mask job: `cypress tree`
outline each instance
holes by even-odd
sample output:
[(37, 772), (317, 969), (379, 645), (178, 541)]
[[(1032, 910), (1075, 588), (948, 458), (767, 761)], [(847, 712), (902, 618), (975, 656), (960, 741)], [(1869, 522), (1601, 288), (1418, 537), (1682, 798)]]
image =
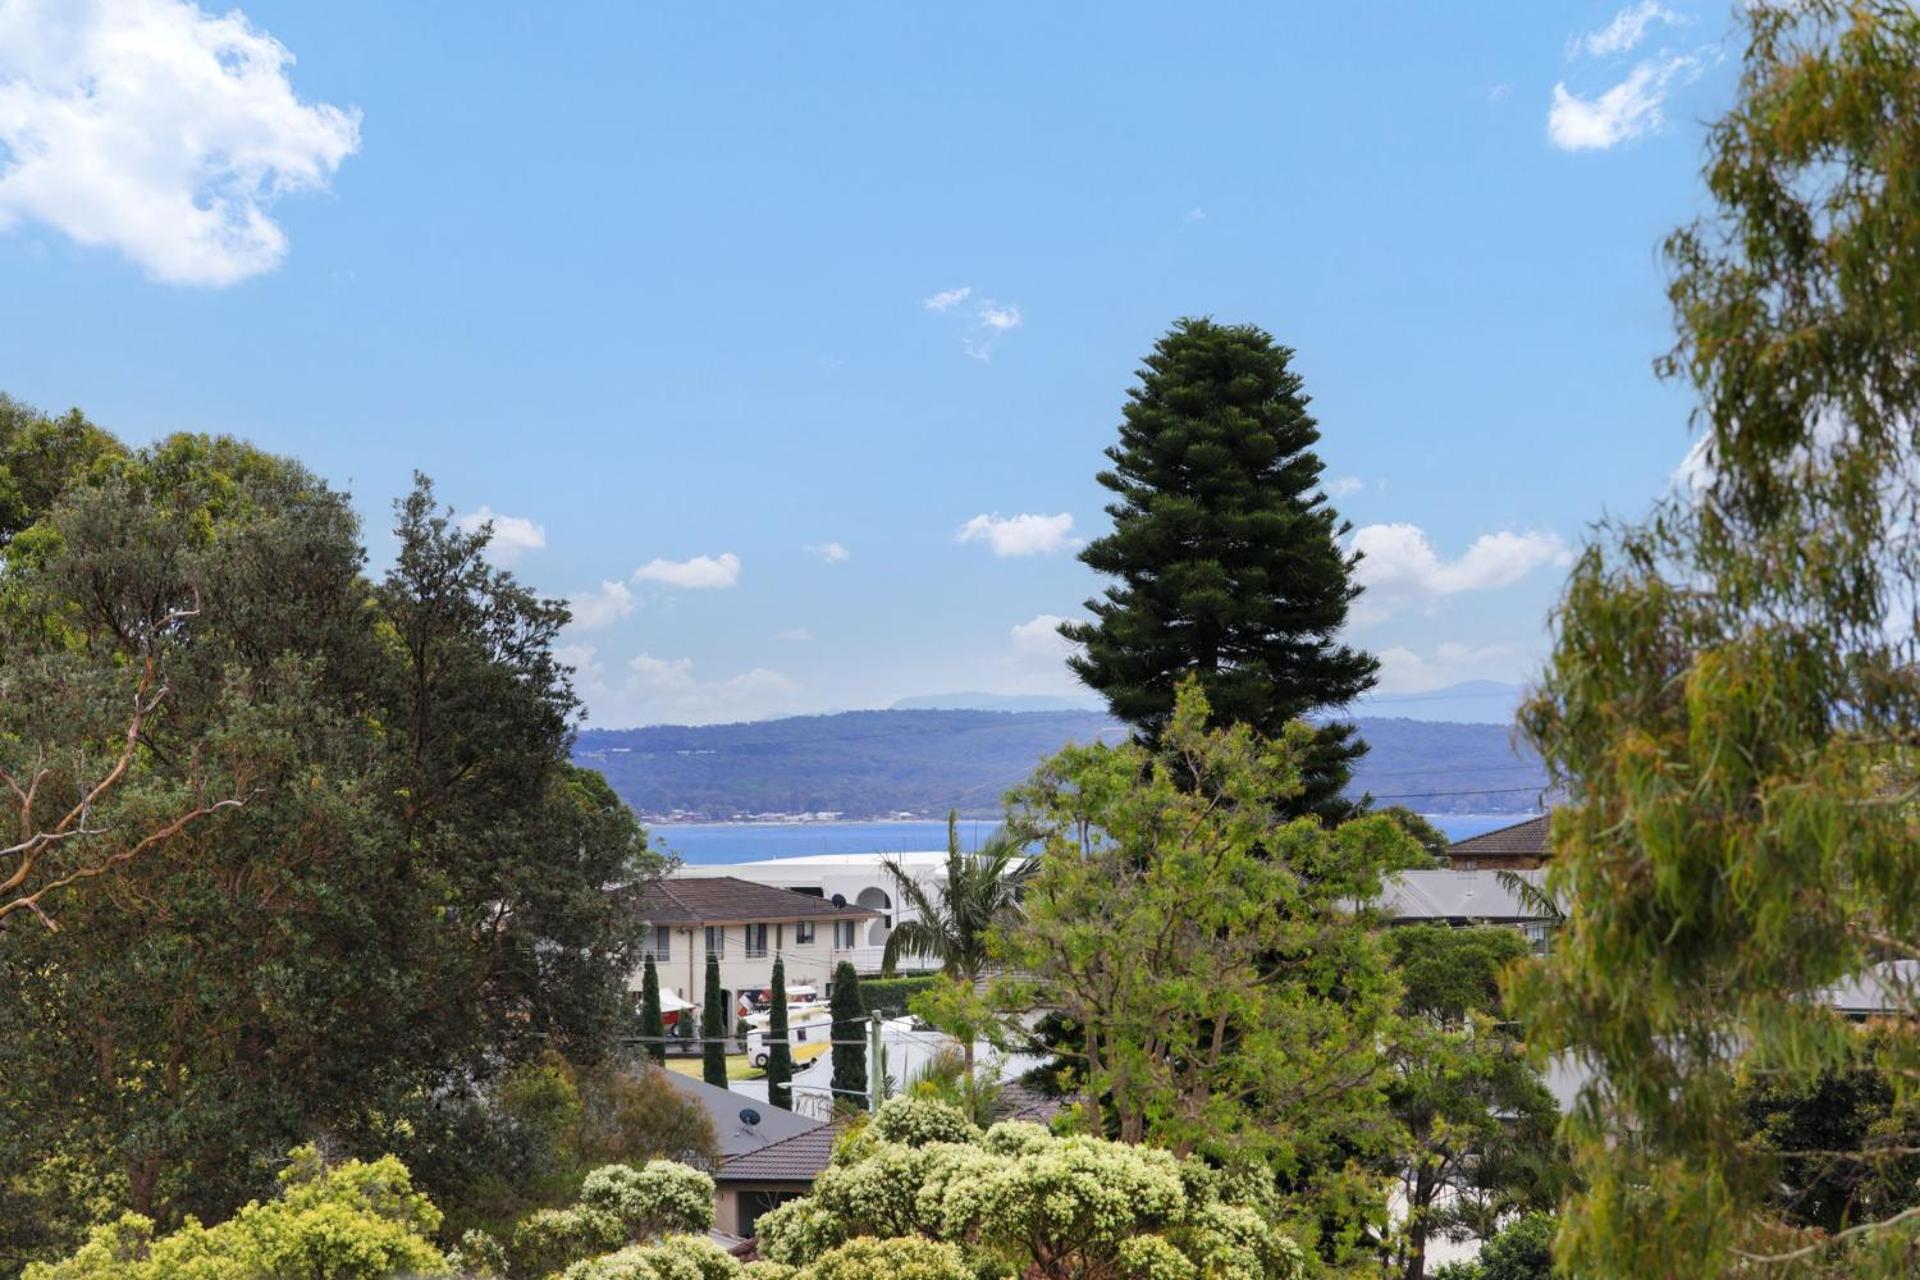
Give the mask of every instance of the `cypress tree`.
[(725, 1009), (721, 985), (718, 957), (710, 953), (707, 957), (704, 996), (700, 1019), (703, 1048), (703, 1077), (707, 1083), (722, 1088), (728, 1087), (725, 1047), (725, 1039), (729, 1031), (729, 1010)]
[(660, 1063), (664, 1063), (666, 1057), (664, 1016), (662, 1012), (659, 983), (654, 956), (649, 953), (644, 961), (640, 1031), (647, 1053)]
[(866, 1051), (867, 1015), (856, 972), (849, 962), (841, 961), (835, 970), (830, 1003), (832, 1019), (832, 1084), (835, 1104), (856, 1106), (865, 1109), (869, 1108)]
[[(1118, 580), (1086, 605), (1094, 621), (1063, 624), (1062, 635), (1083, 647), (1069, 665), (1151, 747), (1172, 715), (1177, 684), (1184, 676), (1197, 675), (1218, 723), (1245, 723), (1273, 737), (1291, 720), (1343, 707), (1374, 685), (1378, 662), (1336, 641), (1359, 587), (1351, 580), (1358, 557), (1339, 544), (1348, 530), (1320, 490), (1319, 432), (1288, 349), (1257, 327), (1186, 318), (1157, 343), (1125, 405), (1118, 443), (1105, 450), (1113, 465), (1096, 479), (1117, 496), (1106, 508), (1115, 528), (1081, 550), (1082, 562)], [(1293, 811), (1335, 820), (1354, 810), (1340, 795), (1364, 746), (1349, 723), (1322, 723)]]
[(767, 1036), (769, 1044), (766, 1077), (770, 1104), (781, 1109), (792, 1110), (791, 1081), (793, 1070), (789, 1031), (783, 957), (776, 955), (773, 965), (771, 983), (771, 1006)]

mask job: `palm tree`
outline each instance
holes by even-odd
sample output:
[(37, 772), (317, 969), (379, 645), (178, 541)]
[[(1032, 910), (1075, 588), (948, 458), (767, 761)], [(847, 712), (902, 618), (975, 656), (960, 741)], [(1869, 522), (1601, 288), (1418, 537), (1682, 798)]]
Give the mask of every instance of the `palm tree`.
[(882, 959), (883, 974), (893, 977), (902, 956), (937, 960), (944, 974), (972, 983), (979, 979), (988, 963), (987, 938), (992, 929), (1017, 917), (1019, 891), (1032, 876), (1037, 864), (1024, 853), (1024, 841), (1006, 826), (999, 827), (973, 854), (962, 853), (957, 828), (957, 811), (949, 811), (946, 884), (932, 892), (912, 876), (895, 857), (881, 860), (898, 884), (903, 907), (910, 907), (917, 918), (898, 922), (888, 937)]
[[(949, 811), (947, 881), (932, 893), (892, 857), (882, 861), (899, 886), (903, 907), (911, 907), (917, 918), (899, 922), (888, 936), (882, 960), (883, 973), (892, 977), (902, 956), (937, 960), (947, 978), (972, 986), (978, 982), (988, 964), (988, 937), (994, 928), (1018, 916), (1020, 891), (1036, 870), (1036, 862), (1025, 854), (1023, 838), (1003, 824), (974, 854), (962, 853), (957, 828), (957, 811)], [(972, 1034), (960, 1036), (966, 1080), (971, 1084), (976, 1050)]]

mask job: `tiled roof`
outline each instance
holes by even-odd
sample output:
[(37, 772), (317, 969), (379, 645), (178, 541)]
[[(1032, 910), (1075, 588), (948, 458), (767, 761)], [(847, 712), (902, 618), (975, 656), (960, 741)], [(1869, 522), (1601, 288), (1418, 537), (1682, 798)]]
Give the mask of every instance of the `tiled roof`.
[(1456, 858), (1504, 857), (1547, 857), (1550, 816), (1545, 814), (1454, 843), (1450, 847), (1448, 856)]
[(873, 918), (881, 913), (856, 906), (837, 907), (830, 900), (790, 890), (758, 884), (730, 876), (662, 880), (649, 885), (642, 895), (638, 912), (641, 919), (656, 925), (749, 923), (798, 920)]
[(1066, 1108), (1067, 1099), (1042, 1093), (1016, 1080), (1004, 1086), (995, 1109), (997, 1119), (1026, 1121), (1047, 1125)]
[(800, 1183), (810, 1185), (829, 1164), (835, 1142), (844, 1128), (840, 1123), (823, 1125), (725, 1160), (714, 1176), (717, 1183), (744, 1182)]

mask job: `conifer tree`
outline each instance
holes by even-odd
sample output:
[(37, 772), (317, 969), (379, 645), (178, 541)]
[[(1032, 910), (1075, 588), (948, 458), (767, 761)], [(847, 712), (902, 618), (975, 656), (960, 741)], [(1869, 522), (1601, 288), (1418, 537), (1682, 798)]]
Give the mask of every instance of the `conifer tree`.
[[(1093, 621), (1063, 624), (1061, 634), (1082, 647), (1069, 664), (1151, 748), (1173, 713), (1176, 689), (1183, 676), (1196, 676), (1219, 724), (1245, 723), (1265, 737), (1279, 737), (1290, 720), (1340, 709), (1374, 685), (1378, 662), (1336, 640), (1359, 588), (1351, 579), (1359, 557), (1340, 547), (1347, 529), (1320, 488), (1319, 431), (1287, 349), (1258, 327), (1189, 318), (1178, 321), (1149, 355), (1125, 406), (1119, 441), (1105, 452), (1114, 465), (1096, 478), (1117, 496), (1107, 508), (1115, 528), (1080, 552), (1083, 563), (1118, 580), (1087, 606)], [(1322, 723), (1294, 811), (1338, 819), (1354, 811), (1339, 795), (1364, 748), (1347, 722)]]
[(856, 972), (850, 963), (841, 961), (834, 974), (830, 1005), (832, 1017), (832, 1085), (835, 1103), (869, 1108), (866, 1047), (867, 1015)]
[(773, 963), (771, 983), (771, 1005), (767, 1036), (769, 1044), (766, 1077), (770, 1104), (781, 1109), (792, 1110), (791, 1080), (793, 1071), (789, 1034), (786, 987), (783, 958), (777, 954)]
[(657, 1062), (664, 1064), (666, 1053), (664, 1041), (665, 1027), (661, 1004), (659, 983), (654, 956), (650, 952), (645, 958), (643, 974), (640, 1032), (646, 1051)]
[(725, 1041), (729, 1031), (729, 1011), (726, 1007), (721, 985), (718, 957), (710, 952), (706, 960), (705, 986), (700, 1023), (702, 1039), (703, 1077), (706, 1082), (720, 1088), (728, 1087), (725, 1047)]

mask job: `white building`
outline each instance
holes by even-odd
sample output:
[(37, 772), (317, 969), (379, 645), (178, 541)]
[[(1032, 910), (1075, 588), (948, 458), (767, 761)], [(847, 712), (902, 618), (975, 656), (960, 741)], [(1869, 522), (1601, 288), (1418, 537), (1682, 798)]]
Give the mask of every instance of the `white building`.
[[(833, 960), (849, 959), (862, 974), (878, 973), (887, 938), (900, 920), (915, 918), (886, 862), (896, 862), (935, 899), (946, 878), (946, 854), (943, 850), (894, 854), (867, 853), (810, 855), (722, 865), (681, 867), (674, 879), (730, 877), (806, 895), (875, 913), (858, 926), (858, 942), (847, 955), (834, 955)], [(789, 983), (797, 981), (793, 957), (789, 952)], [(817, 979), (819, 975), (807, 973), (806, 979)]]
[[(696, 1006), (704, 999), (705, 965), (710, 954), (718, 960), (722, 987), (731, 1009), (741, 993), (763, 993), (771, 984), (772, 957), (784, 957), (788, 987), (813, 986), (823, 999), (834, 968), (843, 960), (855, 960), (864, 947), (863, 931), (878, 915), (874, 911), (725, 874), (665, 880), (648, 887), (637, 911), (651, 929), (647, 947), (663, 989)], [(641, 973), (633, 974), (628, 985), (636, 991), (641, 985)]]

